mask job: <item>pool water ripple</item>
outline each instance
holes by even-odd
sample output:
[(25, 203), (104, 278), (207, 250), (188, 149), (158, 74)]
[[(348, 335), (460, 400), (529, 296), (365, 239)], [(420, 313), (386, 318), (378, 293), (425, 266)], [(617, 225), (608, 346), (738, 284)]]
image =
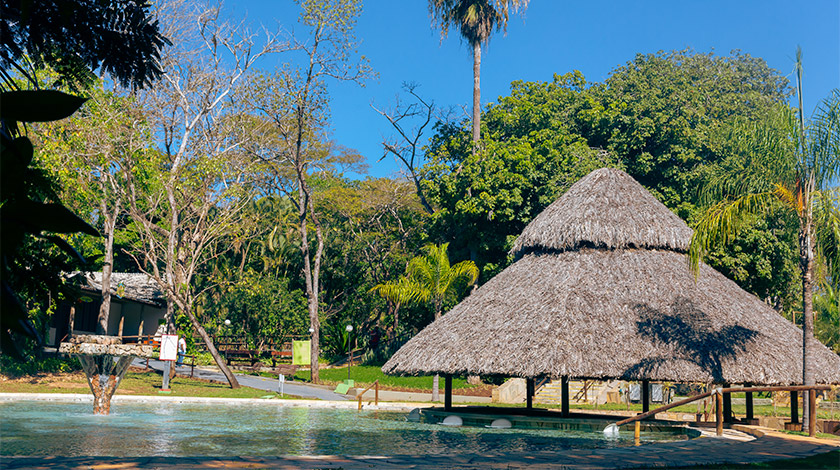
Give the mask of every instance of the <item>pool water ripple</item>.
[[(490, 429), (474, 427), (448, 427), (432, 424), (407, 422), (405, 413), (279, 406), (149, 403), (123, 403), (113, 406), (110, 416), (92, 415), (89, 403), (19, 402), (4, 403), (0, 408), (0, 455), (61, 456), (103, 456), (126, 457), (149, 456), (220, 456), (333, 455), (416, 455), (558, 451), (574, 448), (603, 448), (633, 445), (632, 434), (623, 434), (616, 440), (605, 439), (601, 433), (534, 429)], [(682, 437), (666, 433), (651, 433), (642, 435), (645, 442), (677, 440)]]

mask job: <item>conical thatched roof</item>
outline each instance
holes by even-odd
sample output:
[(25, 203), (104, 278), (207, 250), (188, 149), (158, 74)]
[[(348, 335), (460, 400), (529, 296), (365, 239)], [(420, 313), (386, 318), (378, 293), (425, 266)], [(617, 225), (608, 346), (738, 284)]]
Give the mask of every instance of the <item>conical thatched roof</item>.
[(613, 249), (634, 248), (668, 249), (683, 252), (687, 252), (692, 232), (685, 222), (661, 203), (641, 185), (623, 171), (607, 168), (603, 168), (592, 172), (577, 182), (560, 198), (550, 205), (529, 224), (518, 238), (513, 249), (517, 257), (527, 252), (553, 250), (565, 251), (585, 247), (592, 247)]
[[(586, 378), (772, 384), (801, 383), (802, 332), (761, 301), (704, 264), (695, 280), (684, 254), (691, 232), (685, 224), (623, 172), (601, 169), (579, 181), (526, 228), (516, 245), (522, 257), (408, 342), (382, 367), (385, 373), (422, 374), (429, 373)], [(818, 344), (814, 354), (818, 383), (840, 383), (840, 357)], [(646, 225), (663, 228), (669, 235), (661, 237), (647, 231), (640, 214), (655, 218)], [(562, 223), (579, 238), (572, 238), (552, 228), (552, 222)], [(630, 234), (621, 234), (607, 226), (610, 219), (629, 228)], [(616, 183), (629, 197), (641, 199), (640, 203), (626, 201), (611, 185)], [(612, 206), (625, 207), (634, 214), (622, 218)], [(587, 220), (567, 212), (587, 210)], [(598, 200), (609, 207), (598, 207)]]

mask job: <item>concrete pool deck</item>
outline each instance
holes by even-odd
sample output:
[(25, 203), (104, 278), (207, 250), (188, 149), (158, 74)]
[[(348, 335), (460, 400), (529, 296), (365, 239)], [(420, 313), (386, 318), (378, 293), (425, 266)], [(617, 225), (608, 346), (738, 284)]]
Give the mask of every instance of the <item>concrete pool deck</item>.
[[(764, 428), (745, 426), (734, 426), (734, 430), (729, 431), (722, 437), (702, 437), (690, 440), (610, 449), (575, 449), (563, 452), (504, 453), (502, 449), (497, 453), (449, 455), (351, 456), (296, 456), (219, 458), (211, 457), (119, 457), (0, 456), (0, 467), (10, 469), (74, 469), (159, 468), (164, 469), (187, 468), (265, 468), (288, 469), (338, 469), (351, 470), (376, 468), (393, 469), (600, 469), (673, 467), (724, 463), (735, 464), (801, 458), (840, 449), (840, 441), (813, 439), (780, 433)], [(249, 404), (258, 403), (275, 406), (298, 406), (345, 408), (356, 405), (352, 402), (327, 402), (315, 400), (259, 400), (163, 397), (153, 396), (114, 396), (115, 402), (160, 401), (204, 403)], [(90, 395), (42, 394), (6, 394), (0, 394), (0, 400), (89, 401)], [(406, 410), (430, 405), (426, 403), (383, 403), (378, 407), (370, 406), (365, 409)], [(743, 432), (755, 437), (750, 439)]]

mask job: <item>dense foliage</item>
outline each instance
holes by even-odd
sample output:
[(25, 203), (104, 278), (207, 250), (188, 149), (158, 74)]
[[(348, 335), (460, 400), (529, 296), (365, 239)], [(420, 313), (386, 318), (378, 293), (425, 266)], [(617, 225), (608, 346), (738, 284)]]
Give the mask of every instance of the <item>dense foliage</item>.
[[(184, 141), (202, 143), (189, 149), (195, 169), (172, 176), (172, 162), (159, 161), (162, 147), (176, 155), (171, 133), (150, 133), (144, 125), (124, 126), (106, 116), (131, 116), (134, 123), (165, 119), (141, 99), (116, 99), (100, 89), (90, 89), (95, 99), (59, 133), (54, 126), (41, 135), (45, 149), (39, 164), (54, 172), (64, 188), (62, 196), (95, 227), (102, 227), (99, 191), (93, 185), (103, 165), (77, 151), (78, 162), (65, 161), (90, 138), (141, 143), (136, 152), (155, 163), (132, 166), (132, 195), (138, 213), (166, 199), (159, 186), (170, 178), (182, 178), (170, 194), (183, 200), (218, 197), (223, 186), (228, 191), (193, 219), (178, 222), (213, 228), (201, 252), (192, 251), (190, 237), (184, 234), (176, 250), (183, 258), (198, 257), (185, 286), (172, 286), (189, 292), (190, 312), (211, 337), (236, 335), (256, 350), (294, 338), (309, 338), (311, 306), (306, 284), (307, 256), (323, 247), (318, 294), (322, 356), (335, 359), (346, 354), (348, 343), (366, 351), (374, 363), (465, 295), (448, 294), (442, 302), (403, 302), (379, 294), (375, 287), (397, 282), (428, 243), (448, 244), (451, 265), (470, 259), (477, 266), (479, 285), (513, 262), (507, 253), (523, 227), (578, 179), (600, 166), (623, 168), (690, 225), (696, 223), (703, 202), (697, 189), (722, 172), (738, 168), (729, 139), (735, 123), (765, 121), (771, 110), (790, 97), (787, 80), (759, 59), (737, 52), (724, 56), (677, 51), (638, 56), (614, 70), (603, 83), (588, 83), (579, 71), (556, 75), (548, 82), (513, 82), (510, 93), (483, 110), (480, 146), (473, 146), (471, 122), (438, 122), (416, 171), (419, 183), (398, 178), (348, 179), (343, 172), (348, 164), (357, 164), (361, 156), (330, 141), (327, 91), (318, 88), (317, 112), (297, 114), (295, 101), (271, 89), (302, 90), (301, 76), (284, 72), (275, 76), (243, 70), (240, 82), (225, 89), (231, 105), (202, 118)], [(797, 235), (788, 214), (772, 210), (748, 220), (731, 244), (709, 252), (706, 261), (792, 319), (801, 311), (798, 300)], [(162, 269), (168, 261), (143, 255), (140, 224), (153, 224), (156, 232), (167, 233), (174, 216), (190, 213), (184, 210), (149, 212), (144, 222), (123, 211), (116, 226), (116, 263), (123, 269)], [(815, 304), (819, 338), (839, 349), (835, 267), (829, 267)], [(299, 165), (292, 164), (289, 135), (301, 141)], [(178, 329), (189, 332), (195, 327), (178, 306)], [(235, 173), (210, 185), (204, 176), (236, 168)], [(90, 242), (79, 245), (91, 255), (103, 250)], [(422, 191), (432, 211), (424, 208), (416, 192)], [(344, 326), (355, 326), (349, 337)]]

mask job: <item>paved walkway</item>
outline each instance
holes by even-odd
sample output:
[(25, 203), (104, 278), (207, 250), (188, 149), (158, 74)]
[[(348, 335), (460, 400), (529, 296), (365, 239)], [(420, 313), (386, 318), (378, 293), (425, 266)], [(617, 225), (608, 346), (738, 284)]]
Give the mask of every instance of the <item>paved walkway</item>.
[(384, 456), (293, 456), (224, 458), (202, 457), (148, 457), (126, 458), (87, 457), (0, 457), (0, 466), (7, 469), (85, 469), (145, 468), (162, 469), (189, 468), (203, 469), (215, 468), (326, 469), (358, 470), (375, 468), (384, 469), (497, 469), (501, 470), (584, 469), (601, 470), (621, 468), (647, 468), (704, 465), (716, 463), (753, 463), (806, 457), (839, 449), (840, 444), (823, 440), (814, 440), (770, 432), (761, 437), (748, 441), (719, 438), (699, 438), (686, 441), (611, 449), (577, 449), (561, 453), (510, 453), (442, 456), (438, 455)]
[[(335, 401), (354, 399), (357, 392), (362, 390), (351, 389), (349, 395), (335, 394), (330, 387), (321, 386), (287, 380), (284, 385), (283, 393), (303, 398), (311, 398)], [(380, 390), (379, 397), (380, 401), (399, 402), (431, 402), (431, 393), (407, 392)], [(279, 392), (279, 383), (278, 379), (262, 377), (244, 374), (234, 374), (241, 385), (257, 389), (275, 392)], [(217, 368), (201, 366), (195, 368), (194, 377), (226, 383), (227, 379)], [(491, 403), (491, 397), (481, 397), (453, 395), (453, 403)], [(150, 368), (163, 372), (164, 362), (150, 359), (149, 364)], [(190, 372), (190, 366), (177, 366), (176, 371), (179, 375), (188, 376)], [(375, 394), (374, 390), (369, 390), (362, 396), (365, 402), (373, 401)], [(145, 367), (145, 359), (135, 359), (132, 365), (139, 367)]]
[[(325, 388), (300, 382), (287, 381), (283, 388), (284, 394), (305, 398), (336, 401), (348, 400), (347, 396), (335, 393)], [(234, 374), (241, 385), (252, 388), (274, 392), (279, 392), (279, 379), (255, 376), (244, 374)], [(193, 375), (197, 378), (227, 383), (226, 377), (216, 368), (204, 367), (196, 367)], [(165, 362), (151, 359), (148, 366), (158, 371), (163, 371)], [(176, 371), (179, 375), (188, 376), (190, 372), (190, 366), (177, 366)], [(145, 367), (145, 359), (135, 359), (132, 365), (139, 367)]]

